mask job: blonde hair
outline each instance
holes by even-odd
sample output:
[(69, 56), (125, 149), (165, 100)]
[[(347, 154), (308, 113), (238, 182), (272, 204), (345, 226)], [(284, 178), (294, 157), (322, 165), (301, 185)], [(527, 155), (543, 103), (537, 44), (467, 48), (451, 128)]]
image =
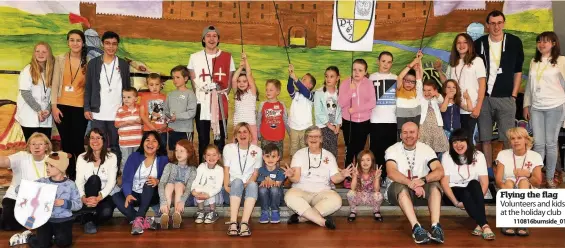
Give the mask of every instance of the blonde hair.
[(51, 153), (52, 149), (52, 144), (50, 140), (45, 134), (37, 132), (34, 132), (28, 139), (26, 145), (26, 151), (31, 154), (31, 150), (30, 149), (32, 140), (36, 139), (40, 139), (44, 141), (47, 146), (47, 148), (45, 152), (45, 154), (47, 154)]
[(236, 124), (233, 129), (233, 136), (237, 141), (237, 135), (240, 128), (245, 127), (248, 131), (251, 136), (252, 136), (251, 129), (249, 124), (245, 122), (241, 122), (237, 124)]
[(208, 144), (204, 150), (203, 157), (204, 155), (203, 161), (206, 161), (206, 154), (208, 150), (215, 150), (215, 151), (218, 155), (218, 160), (215, 164), (221, 167), (225, 166), (223, 164), (222, 154), (217, 146), (213, 144)]
[(530, 150), (533, 146), (533, 138), (529, 136), (527, 130), (522, 127), (513, 127), (515, 128), (511, 128), (506, 132), (506, 136), (509, 141), (510, 141), (512, 137), (523, 137), (526, 141), (526, 149)]
[[(41, 41), (34, 46), (33, 53), (30, 64), (30, 72), (32, 79), (33, 85), (37, 85), (41, 77), (41, 73), (45, 71), (45, 75), (44, 82), (46, 87), (51, 87), (52, 83), (52, 77), (54, 69), (54, 57), (50, 46), (47, 42)], [(48, 55), (45, 66), (43, 69), (37, 61), (37, 59), (35, 56), (35, 51), (39, 45), (45, 46), (48, 51)]]

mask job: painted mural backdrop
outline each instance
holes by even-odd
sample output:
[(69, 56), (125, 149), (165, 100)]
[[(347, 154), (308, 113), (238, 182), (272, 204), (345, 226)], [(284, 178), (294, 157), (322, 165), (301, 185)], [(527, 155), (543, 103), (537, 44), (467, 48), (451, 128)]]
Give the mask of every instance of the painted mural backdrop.
[[(122, 36), (118, 55), (144, 64), (153, 72), (159, 72), (167, 75), (171, 68), (179, 64), (187, 65), (190, 54), (202, 49), (200, 41), (203, 27), (214, 24), (221, 31), (220, 48), (231, 52), (237, 65), (239, 61), (242, 40), (257, 81), (259, 92), (263, 92), (265, 79), (274, 78), (287, 82), (287, 58), (283, 44), (289, 45), (290, 59), (299, 74), (310, 73), (316, 77), (321, 87), (325, 67), (336, 64), (341, 70), (342, 77), (348, 76), (351, 64), (351, 52), (330, 51), (333, 11), (333, 1), (208, 1), (90, 1), (86, 2), (58, 1), (0, 1), (0, 70), (20, 70), (30, 61), (34, 44), (39, 41), (49, 42), (56, 56), (67, 51), (65, 36), (70, 29), (91, 29), (89, 33), (101, 35), (104, 31), (113, 30)], [(458, 32), (469, 32), (475, 39), (485, 32), (484, 24), (487, 13), (495, 9), (502, 10), (506, 15), (506, 30), (522, 38), (527, 62), (531, 59), (535, 51), (535, 37), (540, 32), (553, 29), (551, 1), (473, 1), (377, 1), (375, 8), (375, 20), (373, 52), (355, 52), (355, 58), (363, 58), (369, 62), (369, 72), (376, 71), (376, 58), (379, 52), (387, 50), (394, 54), (393, 72), (398, 73), (413, 57), (419, 46), (423, 44), (426, 64), (439, 58), (447, 62), (453, 39)], [(17, 75), (0, 74), (0, 154), (6, 155), (22, 149), (24, 142), (20, 127), (13, 119), (17, 89)], [(71, 24), (69, 20), (71, 13), (86, 18), (91, 26)], [(279, 98), (289, 106), (291, 100), (284, 89)], [(10, 178), (5, 172), (0, 174), (0, 184), (7, 184)], [(88, 38), (90, 46), (97, 47), (95, 35)], [(168, 93), (174, 86), (168, 80), (164, 90)], [(136, 87), (143, 87), (143, 80), (136, 77)], [(422, 32), (427, 16), (428, 23), (422, 43)], [(527, 78), (529, 62), (524, 64), (524, 77)], [(243, 36), (240, 37), (240, 16)]]

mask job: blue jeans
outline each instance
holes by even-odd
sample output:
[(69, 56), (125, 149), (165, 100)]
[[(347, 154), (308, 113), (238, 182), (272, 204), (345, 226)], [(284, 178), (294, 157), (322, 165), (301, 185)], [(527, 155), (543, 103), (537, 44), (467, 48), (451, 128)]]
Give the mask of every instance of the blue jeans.
[(557, 146), (557, 142), (560, 129), (563, 125), (564, 111), (564, 106), (563, 105), (550, 109), (542, 109), (530, 108), (530, 112), (531, 118), (530, 122), (534, 136), (534, 143), (533, 150), (541, 155), (546, 160), (546, 179), (551, 180), (553, 179), (556, 167), (558, 153)]
[(261, 206), (261, 211), (279, 211), (280, 204), (283, 191), (283, 187), (273, 187), (269, 188), (263, 187), (259, 187), (259, 198)]
[(256, 182), (248, 182), (247, 186), (245, 188), (243, 181), (240, 179), (234, 179), (230, 184), (230, 197), (233, 196), (243, 198), (252, 198), (257, 199), (258, 197), (258, 186)]

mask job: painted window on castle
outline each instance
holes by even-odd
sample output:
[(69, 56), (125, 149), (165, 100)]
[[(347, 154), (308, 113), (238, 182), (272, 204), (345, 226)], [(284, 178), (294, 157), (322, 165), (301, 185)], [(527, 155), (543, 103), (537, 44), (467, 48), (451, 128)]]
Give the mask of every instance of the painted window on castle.
[(262, 12), (261, 17), (261, 19), (264, 19), (264, 14)]
[(403, 1), (402, 6), (402, 8), (405, 8), (405, 3)]
[(317, 8), (316, 4), (313, 4), (313, 9), (316, 9)]
[(222, 17), (223, 15), (223, 13), (221, 12), (219, 12), (219, 17)]
[(388, 3), (388, 9), (391, 9), (391, 3)]
[(172, 9), (170, 9), (170, 14), (173, 14), (174, 12), (174, 10)]
[(264, 7), (264, 4), (261, 4), (261, 8), (263, 11)]

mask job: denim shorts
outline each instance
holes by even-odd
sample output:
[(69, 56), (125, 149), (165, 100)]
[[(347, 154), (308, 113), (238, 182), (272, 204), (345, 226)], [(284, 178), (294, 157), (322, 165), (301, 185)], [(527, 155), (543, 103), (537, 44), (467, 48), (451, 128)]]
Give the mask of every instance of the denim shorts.
[(257, 199), (258, 197), (258, 186), (256, 182), (249, 182), (247, 186), (248, 187), (244, 187), (244, 182), (240, 179), (236, 179), (230, 182), (230, 197), (233, 196), (243, 198), (244, 195), (246, 199), (248, 198), (252, 198)]

